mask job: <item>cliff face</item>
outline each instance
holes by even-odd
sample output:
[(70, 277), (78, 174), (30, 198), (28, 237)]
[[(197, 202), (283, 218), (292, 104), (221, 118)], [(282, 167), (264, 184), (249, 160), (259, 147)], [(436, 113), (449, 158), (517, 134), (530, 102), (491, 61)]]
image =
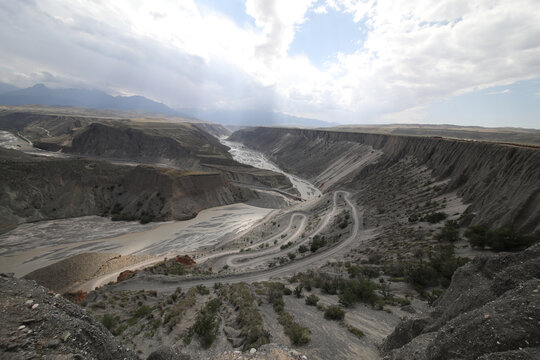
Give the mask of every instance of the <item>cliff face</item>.
[(437, 359), (537, 359), (540, 354), (540, 328), (537, 323), (540, 318), (540, 290), (540, 245), (537, 244), (520, 253), (503, 255), (492, 258), (477, 257), (471, 262), (458, 269), (453, 276), (450, 287), (436, 303), (429, 317), (403, 321), (383, 343), (382, 350), (387, 353), (386, 359), (416, 359), (420, 360)]
[(201, 209), (229, 204), (252, 198), (252, 194), (229, 183), (224, 176), (218, 173), (192, 172), (146, 166), (133, 167), (113, 165), (105, 162), (76, 159), (46, 159), (29, 156), (10, 150), (0, 149), (0, 219), (0, 232), (6, 231), (23, 222), (92, 215), (106, 215), (118, 220), (138, 220), (145, 221), (175, 219), (179, 220), (193, 218)]
[(329, 172), (348, 159), (349, 165), (345, 168), (354, 170), (348, 176), (336, 184), (354, 188), (369, 180), (371, 174), (382, 171), (398, 161), (408, 157), (414, 158), (420, 166), (427, 166), (436, 180), (447, 180), (445, 191), (455, 191), (469, 204), (467, 222), (498, 226), (512, 221), (520, 230), (540, 235), (540, 150), (536, 148), (521, 147), (489, 143), (449, 140), (438, 138), (412, 137), (315, 130), (269, 128), (253, 128), (238, 131), (231, 136), (231, 140), (239, 141), (256, 150), (264, 152), (274, 161), (294, 173), (313, 179), (321, 185), (320, 173)]

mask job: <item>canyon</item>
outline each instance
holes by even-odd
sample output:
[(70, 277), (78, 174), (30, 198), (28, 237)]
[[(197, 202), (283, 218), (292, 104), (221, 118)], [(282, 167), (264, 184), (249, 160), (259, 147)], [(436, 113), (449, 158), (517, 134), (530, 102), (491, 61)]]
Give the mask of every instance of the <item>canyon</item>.
[[(63, 309), (72, 317), (92, 317), (92, 334), (78, 334), (75, 343), (103, 341), (106, 356), (61, 340), (56, 347), (43, 347), (38, 340), (24, 343), (27, 330), (0, 333), (0, 355), (89, 354), (90, 358), (114, 358), (116, 351), (126, 358), (270, 358), (274, 352), (286, 359), (411, 359), (535, 358), (539, 355), (538, 307), (540, 215), (540, 151), (536, 145), (472, 140), (469, 133), (450, 128), (452, 138), (437, 135), (415, 136), (388, 134), (384, 128), (363, 132), (359, 129), (244, 128), (233, 133), (218, 124), (174, 117), (141, 117), (119, 113), (98, 114), (74, 109), (7, 108), (0, 111), (1, 142), (0, 155), (0, 235), (2, 272), (17, 274), (1, 276), (2, 306), (15, 310), (22, 300), (15, 295), (23, 289), (36, 302)], [(42, 307), (29, 308), (37, 314), (9, 318), (11, 328), (31, 315), (37, 320), (25, 325), (45, 339)], [(505, 242), (505, 251), (497, 251), (495, 241), (479, 247), (471, 241), (473, 230)], [(57, 292), (79, 304), (58, 300)], [(61, 312), (57, 321), (68, 321)]]

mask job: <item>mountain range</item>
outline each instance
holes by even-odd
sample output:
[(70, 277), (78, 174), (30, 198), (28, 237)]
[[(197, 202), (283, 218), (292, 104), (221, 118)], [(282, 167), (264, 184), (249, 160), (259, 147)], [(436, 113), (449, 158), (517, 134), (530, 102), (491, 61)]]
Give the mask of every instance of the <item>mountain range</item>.
[(249, 126), (278, 126), (327, 127), (337, 124), (309, 118), (298, 117), (277, 112), (256, 110), (231, 110), (215, 109), (211, 110), (191, 109), (183, 109), (175, 110), (162, 103), (154, 101), (142, 96), (112, 96), (103, 91), (72, 88), (62, 89), (52, 89), (42, 84), (37, 84), (31, 87), (21, 89), (9, 84), (0, 82), (0, 105), (22, 105), (39, 104), (47, 106), (68, 106), (98, 109), (108, 109), (126, 111), (137, 111), (194, 118), (216, 122), (228, 126), (238, 127)]

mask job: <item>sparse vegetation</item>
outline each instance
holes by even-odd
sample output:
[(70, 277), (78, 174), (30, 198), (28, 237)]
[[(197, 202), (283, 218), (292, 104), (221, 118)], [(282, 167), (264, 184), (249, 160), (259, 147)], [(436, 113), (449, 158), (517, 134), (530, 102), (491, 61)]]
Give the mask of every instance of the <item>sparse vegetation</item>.
[(312, 306), (316, 306), (319, 300), (319, 297), (314, 294), (310, 294), (312, 295), (307, 296), (305, 300), (306, 305)]
[(343, 320), (345, 315), (345, 311), (338, 306), (334, 305), (329, 305), (325, 310), (324, 315), (325, 319), (332, 320)]
[(215, 298), (206, 303), (204, 307), (198, 312), (195, 323), (190, 328), (184, 339), (184, 344), (189, 344), (194, 334), (198, 337), (202, 347), (206, 349), (212, 345), (217, 336), (221, 320), (218, 314), (220, 303), (219, 299)]
[(487, 247), (496, 251), (513, 251), (525, 248), (533, 244), (535, 240), (533, 237), (516, 231), (512, 224), (507, 224), (495, 230), (489, 230), (482, 226), (472, 226), (467, 229), (464, 234), (468, 239), (471, 245), (471, 246), (483, 249)]

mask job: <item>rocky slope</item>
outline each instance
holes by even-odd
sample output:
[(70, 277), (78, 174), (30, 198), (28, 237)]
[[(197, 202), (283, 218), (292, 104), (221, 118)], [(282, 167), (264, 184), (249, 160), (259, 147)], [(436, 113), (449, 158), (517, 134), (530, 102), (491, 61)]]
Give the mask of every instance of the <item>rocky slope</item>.
[(248, 190), (232, 185), (221, 173), (199, 172), (187, 172), (178, 170), (141, 165), (136, 167), (115, 165), (106, 162), (77, 159), (50, 159), (26, 155), (14, 150), (0, 149), (0, 219), (0, 231), (6, 231), (20, 223), (51, 219), (92, 215), (112, 216), (113, 220), (137, 220), (146, 221), (173, 219), (179, 220), (193, 218), (201, 209), (244, 201), (255, 197)]
[(369, 181), (372, 175), (385, 170), (400, 161), (410, 158), (415, 159), (418, 168), (427, 167), (436, 181), (445, 181), (442, 191), (447, 192), (455, 191), (469, 206), (463, 224), (471, 223), (498, 226), (511, 222), (522, 231), (540, 235), (540, 150), (536, 148), (504, 145), (490, 143), (452, 140), (437, 138), (399, 136), (316, 130), (268, 128), (252, 128), (237, 131), (231, 136), (231, 140), (243, 142), (247, 146), (265, 153), (276, 163), (292, 172), (313, 179), (318, 185), (328, 188), (321, 174), (327, 172), (336, 174), (338, 169), (348, 169), (349, 173), (339, 180), (339, 184), (358, 189)]
[(0, 307), (2, 322), (0, 329), (0, 359), (10, 360), (40, 358), (55, 359), (97, 359), (101, 360), (116, 359), (139, 359), (135, 353), (127, 349), (117, 340), (110, 333), (107, 329), (85, 311), (78, 306), (31, 281), (17, 279), (1, 274), (0, 279)]
[(382, 350), (388, 353), (387, 359), (498, 359), (539, 359), (540, 352), (540, 245), (537, 244), (522, 252), (514, 254), (504, 254), (494, 258), (478, 257), (473, 261), (457, 270), (453, 276), (450, 287), (436, 303), (430, 316), (402, 322), (383, 344)]

